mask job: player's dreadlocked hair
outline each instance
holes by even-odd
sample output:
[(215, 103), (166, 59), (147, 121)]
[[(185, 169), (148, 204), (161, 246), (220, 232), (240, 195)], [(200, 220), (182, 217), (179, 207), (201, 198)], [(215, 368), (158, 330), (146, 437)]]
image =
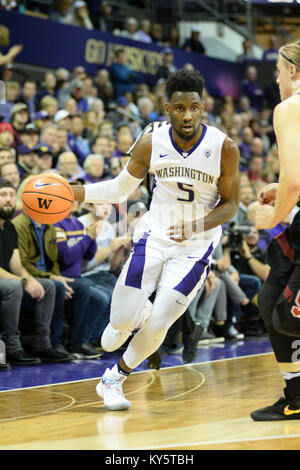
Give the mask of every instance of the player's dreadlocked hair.
[(188, 71), (184, 69), (181, 69), (170, 75), (166, 83), (166, 92), (169, 102), (173, 93), (178, 91), (183, 92), (197, 92), (202, 99), (202, 95), (204, 88), (204, 80), (200, 73), (196, 71)]

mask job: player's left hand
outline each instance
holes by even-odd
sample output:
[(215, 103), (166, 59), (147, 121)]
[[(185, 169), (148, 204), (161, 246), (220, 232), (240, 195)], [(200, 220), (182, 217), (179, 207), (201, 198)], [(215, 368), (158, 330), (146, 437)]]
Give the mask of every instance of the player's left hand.
[(272, 228), (276, 226), (276, 223), (273, 222), (274, 211), (273, 207), (267, 204), (263, 205), (261, 205), (257, 207), (255, 214), (255, 216), (256, 228), (259, 230), (264, 229), (268, 229)]

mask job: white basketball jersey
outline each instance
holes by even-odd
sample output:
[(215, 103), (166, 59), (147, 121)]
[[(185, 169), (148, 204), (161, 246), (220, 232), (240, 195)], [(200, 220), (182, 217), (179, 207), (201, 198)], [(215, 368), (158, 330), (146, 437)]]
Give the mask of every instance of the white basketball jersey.
[[(172, 139), (172, 126), (167, 122), (162, 125), (153, 129), (152, 134), (152, 149), (150, 167), (150, 172), (155, 176), (155, 182), (150, 210), (145, 214), (137, 228), (147, 231), (164, 238), (167, 228), (182, 221), (189, 221), (201, 219), (216, 207), (219, 201), (218, 182), (221, 170), (221, 157), (222, 147), (226, 134), (214, 127), (203, 125), (203, 132), (197, 143), (187, 152), (182, 151)], [(206, 240), (215, 238), (221, 230), (219, 226), (189, 239), (196, 241), (205, 238)]]

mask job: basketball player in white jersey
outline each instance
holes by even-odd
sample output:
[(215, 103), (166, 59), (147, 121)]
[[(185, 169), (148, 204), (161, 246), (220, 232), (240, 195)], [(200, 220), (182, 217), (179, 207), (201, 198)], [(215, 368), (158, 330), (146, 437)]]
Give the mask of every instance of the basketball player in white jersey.
[[(154, 126), (153, 132), (142, 135), (133, 147), (131, 157), (127, 165), (118, 176), (112, 180), (79, 187), (73, 186), (75, 200), (97, 203), (105, 202), (118, 203), (125, 201), (142, 182), (149, 170), (155, 177), (155, 185), (149, 211), (145, 213), (135, 229), (133, 250), (120, 275), (112, 296), (110, 322), (103, 334), (101, 342), (104, 350), (111, 351), (118, 349), (134, 331), (138, 330), (133, 336), (123, 356), (115, 366), (106, 370), (96, 389), (98, 395), (103, 398), (106, 409), (111, 410), (128, 409), (131, 403), (123, 395), (122, 384), (130, 372), (154, 352), (162, 343), (169, 328), (185, 311), (207, 277), (212, 253), (221, 238), (221, 224), (229, 220), (237, 210), (239, 181), (239, 153), (237, 145), (222, 132), (216, 128), (200, 124), (204, 105), (203, 95), (204, 82), (199, 72), (180, 70), (169, 77), (166, 86), (167, 102), (165, 106), (170, 123)], [(155, 290), (156, 295), (152, 306), (148, 299)]]
[[(272, 405), (251, 412), (252, 419), (256, 421), (300, 420), (300, 356), (299, 351), (300, 339), (300, 211), (298, 211), (289, 227), (273, 239), (268, 248), (268, 263), (271, 267), (270, 273), (261, 290), (258, 297), (259, 308), (267, 330), (279, 368), (286, 385), (283, 396)], [(300, 40), (295, 42), (283, 45), (279, 50), (277, 66), (279, 73), (277, 80), (279, 86), (281, 101), (274, 110), (274, 128), (276, 136), (280, 166), (279, 181), (265, 187), (259, 192), (258, 197), (260, 204), (256, 213), (256, 228), (261, 229), (268, 229), (274, 227), (289, 215), (291, 211), (298, 203), (300, 191)]]

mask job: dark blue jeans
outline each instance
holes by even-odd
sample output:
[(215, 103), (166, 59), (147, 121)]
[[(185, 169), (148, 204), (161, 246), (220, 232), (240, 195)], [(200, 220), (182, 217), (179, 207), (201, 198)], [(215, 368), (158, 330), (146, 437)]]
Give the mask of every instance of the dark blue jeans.
[[(241, 274), (240, 272), (240, 279), (239, 286), (250, 300), (254, 297), (255, 294), (258, 294), (262, 285), (261, 281), (257, 276), (253, 275)], [(242, 310), (240, 306), (241, 305), (233, 304), (232, 303), (231, 316), (235, 316), (238, 320), (240, 318), (242, 314)]]
[[(65, 286), (59, 281), (55, 281), (56, 287), (56, 298), (54, 312), (51, 327), (51, 342), (54, 347), (62, 343), (63, 326), (65, 314), (67, 314), (69, 325), (69, 334), (67, 347), (72, 347), (80, 344), (89, 342), (93, 340), (93, 333), (99, 324), (104, 326), (102, 332), (109, 320), (109, 309), (106, 296), (87, 279), (83, 278), (74, 278), (70, 285), (74, 291), (73, 299), (65, 300)], [(108, 314), (105, 313), (108, 308)]]
[(105, 328), (109, 322), (110, 308), (112, 295), (114, 287), (117, 281), (117, 277), (113, 273), (106, 271), (102, 271), (95, 273), (91, 274), (85, 277), (90, 283), (90, 284), (100, 292), (104, 302), (105, 306), (102, 311), (100, 316), (98, 314), (98, 320), (95, 325), (92, 333), (90, 341), (93, 343), (97, 343), (101, 338), (103, 332)]
[(74, 346), (83, 343), (88, 316), (90, 298), (89, 285), (90, 284), (83, 279), (75, 278), (73, 282), (70, 282), (70, 285), (74, 291), (73, 299), (69, 300), (65, 300), (65, 288), (62, 282), (58, 281), (55, 281), (56, 289), (56, 295), (55, 304), (51, 327), (51, 342), (54, 347), (62, 344), (62, 336), (65, 313), (68, 312), (69, 328), (68, 346)]

